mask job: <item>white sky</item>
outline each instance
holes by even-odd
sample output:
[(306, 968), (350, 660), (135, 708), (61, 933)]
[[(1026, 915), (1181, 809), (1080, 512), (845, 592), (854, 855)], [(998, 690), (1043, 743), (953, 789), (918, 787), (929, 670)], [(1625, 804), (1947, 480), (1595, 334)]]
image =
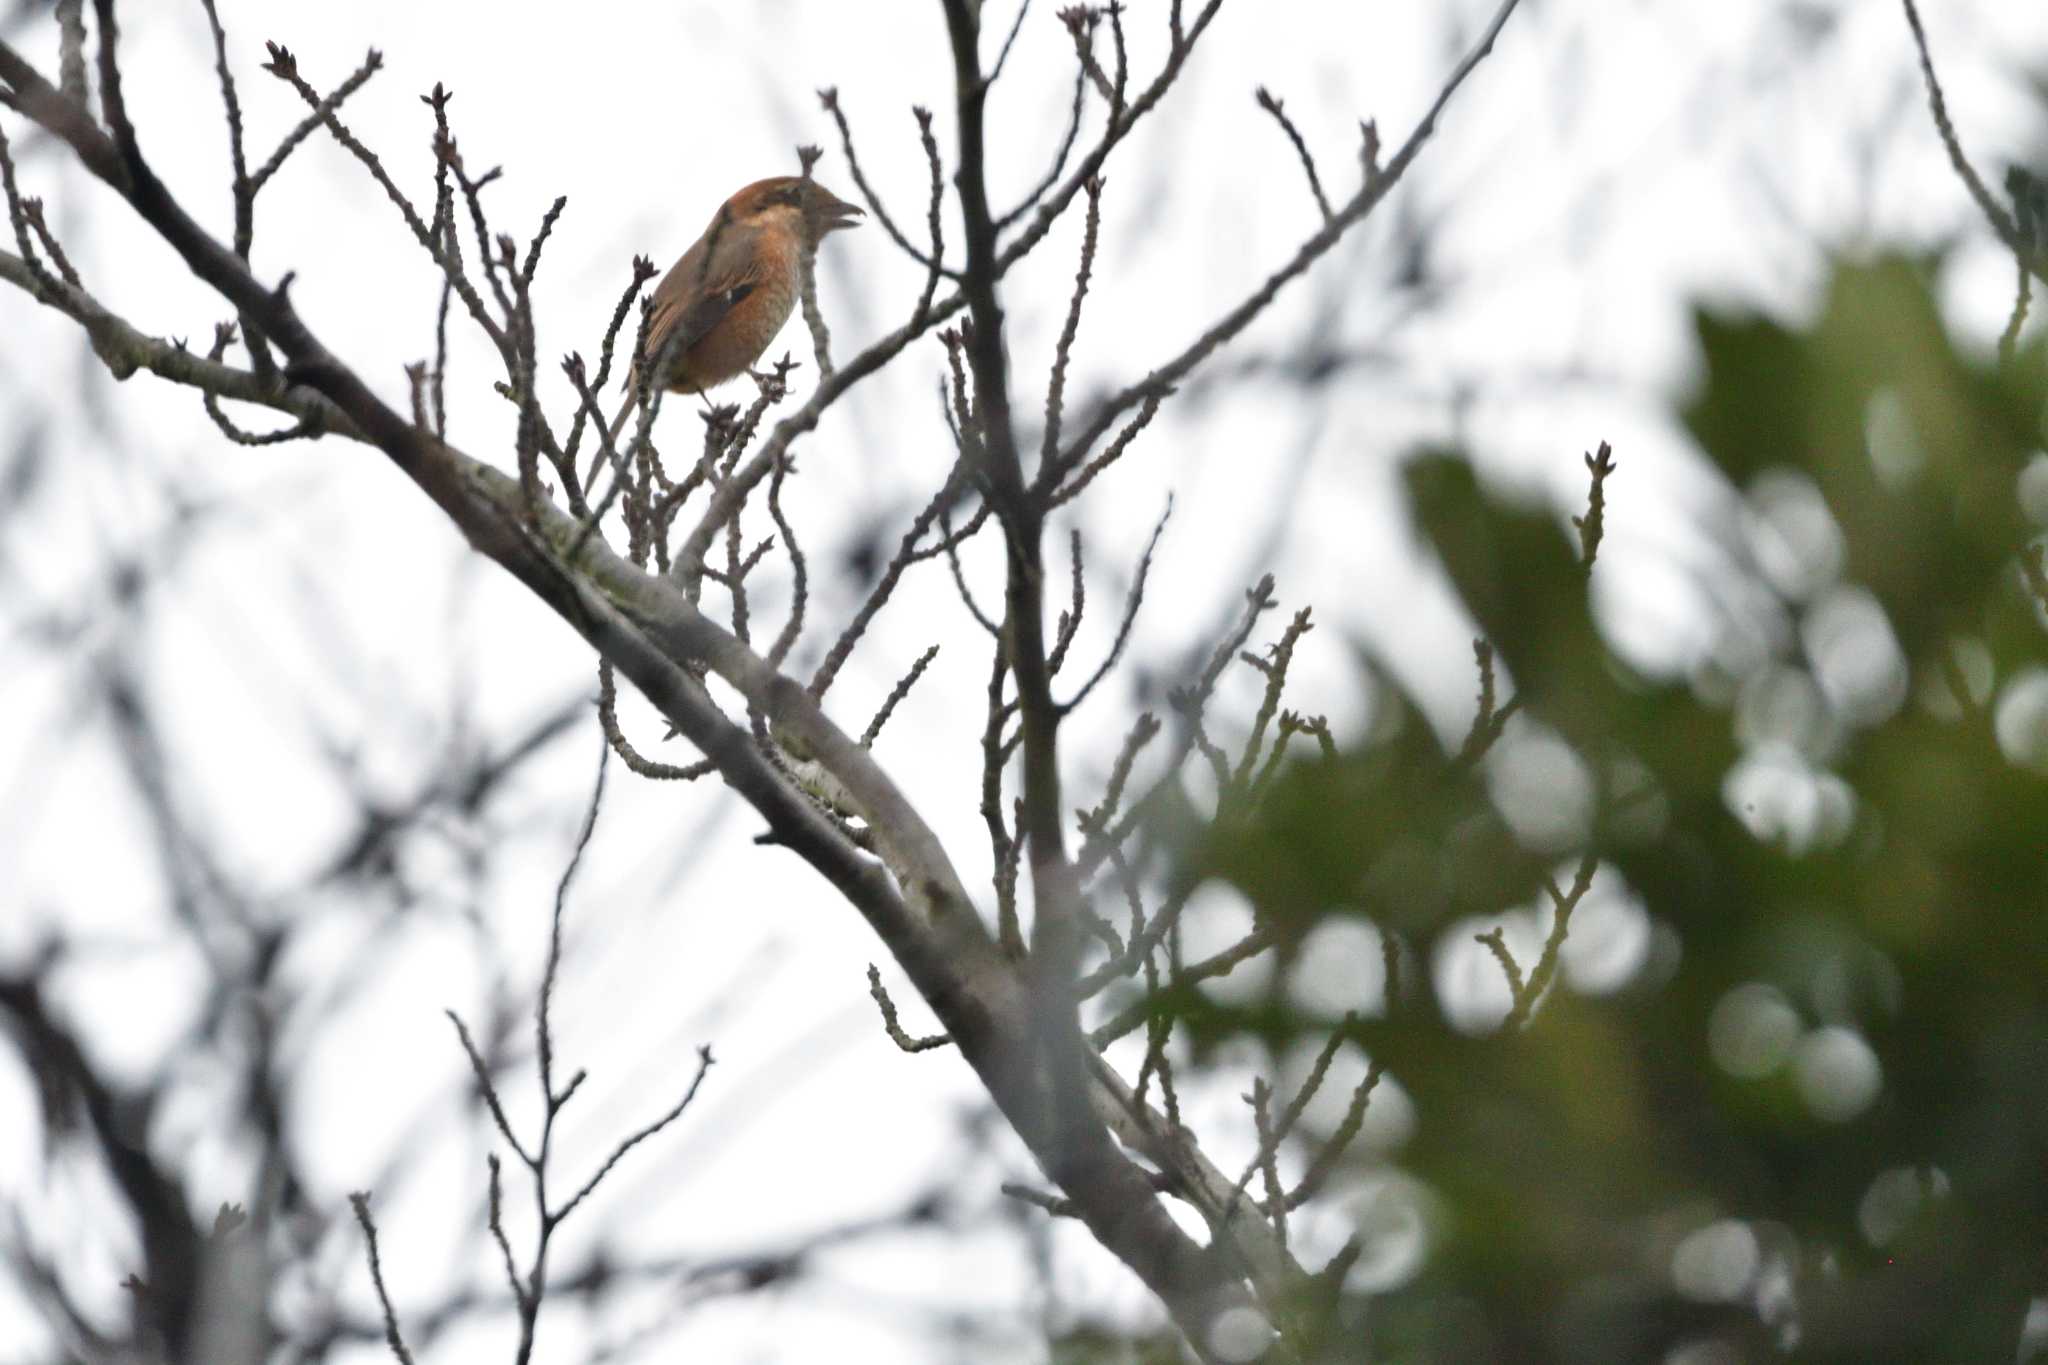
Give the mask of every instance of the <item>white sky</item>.
[[(1893, 3), (1524, 3), (1412, 175), (1370, 223), (1224, 355), (1212, 373), (1279, 352), (1325, 311), (1337, 345), (1377, 357), (1308, 395), (1255, 377), (1224, 382), (1169, 410), (1081, 514), (1095, 587), (1077, 658), (1100, 657), (1129, 568), (1170, 492), (1176, 502), (1131, 656), (1163, 677), (1270, 566), (1285, 610), (1312, 604), (1322, 625), (1301, 652), (1290, 704), (1360, 726), (1354, 644), (1380, 651), (1454, 729), (1469, 706), (1469, 632), (1401, 524), (1397, 458), (1421, 439), (1466, 438), (1488, 474), (1570, 511), (1583, 495), (1582, 449), (1615, 443), (1600, 599), (1618, 646), (1644, 665), (1678, 666), (1703, 644), (1690, 567), (1715, 555), (1693, 522), (1727, 497), (1669, 416), (1690, 372), (1688, 296), (1802, 306), (1831, 243), (1964, 240), (1948, 280), (1955, 317), (1977, 339), (2003, 324), (2010, 268), (1986, 248), (1927, 124), (1908, 33)], [(100, 948), (52, 986), (112, 1067), (190, 1069), (194, 1100), (165, 1114), (157, 1150), (184, 1154), (201, 1207), (250, 1197), (248, 1156), (219, 1141), (204, 1060), (171, 1058), (200, 969), (170, 925), (150, 841), (105, 740), (73, 742), (81, 663), (119, 640), (104, 610), (107, 563), (150, 550), (178, 501), (235, 506), (177, 563), (154, 563), (146, 629), (130, 651), (162, 713), (173, 776), (237, 877), (283, 891), (332, 853), (354, 807), (325, 774), (328, 748), (353, 754), (367, 790), (401, 801), (432, 773), (457, 696), (473, 732), (501, 736), (593, 681), (587, 650), (512, 583), (463, 551), (438, 514), (374, 452), (333, 442), (250, 451), (226, 446), (188, 395), (144, 375), (108, 395), (118, 432), (81, 421), (76, 394), (92, 368), (67, 321), (0, 298), (0, 448), (47, 422), (56, 451), (32, 519), (9, 519), (0, 558), (0, 951), (18, 960), (55, 928)], [(633, 1157), (563, 1234), (558, 1266), (602, 1229), (620, 1246), (706, 1256), (781, 1245), (842, 1221), (890, 1211), (953, 1163), (983, 1206), (1024, 1158), (968, 1158), (958, 1130), (979, 1092), (951, 1052), (905, 1059), (880, 1034), (863, 981), (873, 936), (717, 788), (650, 786), (619, 769), (576, 900), (557, 1015), (564, 1064), (592, 1069), (559, 1155), (572, 1174), (669, 1101), (703, 1040), (720, 1056), (696, 1112)], [(258, 69), (269, 38), (326, 89), (375, 45), (387, 61), (346, 119), (423, 202), (431, 174), (421, 93), (442, 80), (470, 168), (506, 165), (489, 203), (522, 243), (555, 193), (570, 196), (540, 276), (541, 356), (591, 353), (635, 251), (667, 265), (734, 187), (794, 167), (793, 142), (825, 144), (820, 180), (853, 194), (815, 89), (838, 85), (870, 176), (907, 230), (921, 221), (925, 172), (907, 106), (928, 103), (951, 150), (943, 23), (931, 2), (556, 5), (222, 0), (255, 158), (301, 115), (293, 96)], [(1350, 192), (1359, 117), (1397, 146), (1492, 5), (1230, 0), (1170, 101), (1111, 163), (1100, 258), (1068, 409), (1168, 356), (1279, 263), (1316, 224), (1298, 166), (1250, 93), (1271, 86), (1313, 144), (1333, 195)], [(435, 903), (456, 869), (416, 848), (424, 900), (294, 1065), (294, 1134), (328, 1202), (373, 1181), (423, 1109), (451, 1120), (467, 1102), (444, 1007), (478, 1021), (493, 988), (525, 1001), (598, 741), (588, 722), (530, 767), (496, 811), (514, 846), (475, 907)], [(961, 1242), (858, 1243), (800, 1289), (701, 1308), (677, 1341), (710, 1360), (955, 1359), (931, 1313), (1016, 1306), (1024, 1243), (996, 1228)], [(296, 302), (330, 346), (401, 404), (404, 364), (430, 354), (434, 276), (382, 197), (344, 153), (316, 137), (258, 205), (258, 271), (297, 270)], [(834, 714), (855, 727), (923, 647), (946, 648), (877, 748), (980, 885), (988, 854), (973, 800), (986, 652), (938, 568), (889, 607), (834, 694)], [(856, 602), (833, 552), (874, 515), (901, 524), (947, 467), (930, 340), (840, 405), (804, 443), (789, 509), (813, 557), (813, 639), (830, 639)], [(159, 173), (224, 236), (226, 148), (198, 5), (126, 5), (127, 94)], [(104, 193), (39, 153), (23, 169), (95, 293), (146, 330), (206, 341), (223, 311)], [(1961, 134), (1992, 178), (2041, 128), (2020, 78), (2048, 52), (2048, 8), (1988, 0), (1928, 1), (1927, 19)], [(472, 1128), (442, 1122), (410, 1186), (378, 1187), (386, 1266), (404, 1310), (458, 1275), (484, 1173)], [(1059, 130), (1069, 73), (1056, 5), (1039, 0), (992, 107), (991, 178), (1005, 200), (1034, 178)], [(840, 357), (901, 321), (921, 281), (873, 226), (828, 246), (820, 286)], [(1007, 287), (1020, 413), (1031, 423), (1074, 266), (1078, 213)], [(27, 1117), (0, 1121), (0, 1198), (82, 1220), (99, 1206), (76, 1171), (46, 1173)], [(453, 439), (486, 458), (510, 446), (484, 349), (459, 329), (449, 395)], [(330, 983), (383, 912), (340, 897), (309, 906), (290, 979)], [(1064, 1302), (1119, 1314), (1149, 1311), (1123, 1272), (1065, 1228), (1057, 1232)], [(1070, 734), (1068, 781), (1088, 801), (1131, 711), (1114, 684)], [(1425, 223), (1442, 299), (1392, 289), (1391, 222)], [(1249, 1149), (1233, 1075), (1190, 1106), (1222, 1165)], [(61, 656), (23, 638), (20, 623), (51, 610), (86, 612), (88, 647)], [(99, 1236), (53, 1237), (113, 1310), (121, 1273)], [(367, 1303), (358, 1243), (338, 1236), (319, 1270), (355, 1305)], [(1135, 71), (1155, 68), (1164, 4), (1139, 0), (1129, 15)], [(582, 1359), (588, 1327), (564, 1312), (544, 1325), (549, 1359)], [(0, 1115), (34, 1113), (12, 1052), (0, 1064)], [(502, 1359), (502, 1323), (431, 1358)], [(0, 1326), (0, 1363), (35, 1358), (28, 1327)], [(1031, 1317), (1005, 1349), (971, 1359), (1034, 1359)], [(912, 1032), (929, 1020), (885, 965)], [(55, 38), (38, 28), (19, 40), (48, 68)], [(626, 712), (645, 750), (659, 734), (637, 701)], [(994, 564), (971, 555), (970, 572), (992, 601)]]

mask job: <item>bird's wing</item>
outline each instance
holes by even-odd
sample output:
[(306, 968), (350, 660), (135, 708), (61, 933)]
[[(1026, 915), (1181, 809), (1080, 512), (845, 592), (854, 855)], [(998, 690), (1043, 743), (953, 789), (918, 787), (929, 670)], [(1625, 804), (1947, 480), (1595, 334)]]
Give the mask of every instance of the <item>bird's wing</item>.
[(733, 227), (721, 235), (707, 268), (702, 240), (683, 256), (656, 287), (647, 344), (650, 355), (681, 356), (700, 341), (759, 285), (760, 269), (754, 254), (743, 239), (750, 230)]

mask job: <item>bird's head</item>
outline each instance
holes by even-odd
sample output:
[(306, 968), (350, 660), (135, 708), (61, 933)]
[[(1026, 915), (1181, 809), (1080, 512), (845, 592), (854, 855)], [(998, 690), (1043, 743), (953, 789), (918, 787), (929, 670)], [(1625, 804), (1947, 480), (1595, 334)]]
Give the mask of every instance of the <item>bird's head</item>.
[(813, 245), (832, 231), (854, 226), (864, 210), (838, 198), (815, 181), (793, 176), (781, 176), (757, 181), (741, 189), (728, 200), (723, 211), (736, 225), (759, 228), (780, 227), (800, 234)]

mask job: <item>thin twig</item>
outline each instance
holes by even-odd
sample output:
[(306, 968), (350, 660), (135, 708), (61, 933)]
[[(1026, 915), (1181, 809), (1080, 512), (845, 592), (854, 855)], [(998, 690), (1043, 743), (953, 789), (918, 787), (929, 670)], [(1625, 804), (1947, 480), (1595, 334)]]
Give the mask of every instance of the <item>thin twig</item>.
[(1474, 940), (1488, 948), (1498, 963), (1508, 984), (1512, 1003), (1518, 1005), (1526, 989), (1522, 971), (1506, 945), (1503, 931), (1497, 927), (1474, 935)]
[(1088, 80), (1085, 66), (1077, 64), (1068, 120), (1053, 160), (1043, 177), (1016, 206), (995, 220), (995, 227), (998, 233), (1006, 232), (1022, 217), (1036, 207), (1058, 181), (1076, 143), (1082, 119)]
[(649, 759), (637, 751), (625, 737), (616, 715), (616, 688), (611, 664), (608, 660), (599, 662), (600, 691), (599, 708), (600, 724), (611, 747), (636, 774), (656, 780), (693, 781), (714, 771), (715, 765), (708, 757), (686, 765), (673, 765)]
[(1521, 698), (1516, 697), (1504, 704), (1497, 704), (1493, 646), (1482, 638), (1474, 638), (1473, 649), (1479, 675), (1479, 689), (1476, 712), (1471, 726), (1452, 762), (1454, 770), (1473, 767), (1499, 739), (1509, 721), (1520, 708)]
[(400, 1365), (413, 1365), (413, 1357), (405, 1345), (385, 1283), (375, 1225), (369, 1210), (369, 1192), (350, 1193), (349, 1201), (366, 1239), (367, 1257), (374, 1287), (382, 1310), (386, 1344)]
[(1058, 676), (1084, 617), (1086, 601), (1081, 535), (1077, 528), (1070, 532), (1069, 544), (1070, 580), (1070, 606), (1061, 613), (1053, 645), (1047, 661), (1050, 675)]
[[(333, 107), (300, 76), (294, 55), (277, 43), (266, 44), (270, 58), (264, 69), (293, 87), (329, 132), (371, 175), (400, 214), (417, 241), (440, 268), (463, 301), (473, 320), (485, 331), (502, 355), (510, 357), (509, 340), (461, 269), (459, 260), (443, 249), (443, 245), (385, 169), (381, 161), (339, 119)], [(359, 71), (374, 72), (382, 63), (381, 53), (371, 48)], [(447, 153), (452, 157), (452, 142)]]
[(358, 92), (381, 68), (382, 55), (373, 49), (359, 67), (329, 94), (319, 99), (313, 106), (313, 110), (288, 132), (271, 154), (248, 179), (249, 192), (252, 198), (277, 174), (291, 154), (315, 131), (324, 125), (352, 95)]
[[(1227, 665), (1238, 656), (1262, 614), (1273, 606), (1274, 580), (1269, 573), (1246, 593), (1245, 607), (1235, 627), (1220, 641), (1192, 685), (1176, 692), (1175, 705), (1180, 714), (1199, 716)], [(1174, 752), (1164, 766), (1163, 773), (1121, 819), (1093, 831), (1075, 859), (1076, 870), (1083, 881), (1092, 876), (1111, 847), (1120, 846), (1154, 801), (1180, 779), (1180, 768), (1197, 746), (1197, 736), (1192, 727), (1184, 727)]]
[(1082, 704), (1088, 696), (1115, 666), (1127, 645), (1137, 615), (1142, 603), (1153, 556), (1160, 538), (1172, 513), (1173, 501), (1170, 494), (1166, 507), (1155, 527), (1140, 558), (1131, 587), (1126, 596), (1124, 611), (1110, 650), (1093, 674), (1081, 685), (1070, 699), (1057, 705), (1061, 714), (1070, 713)]
[(0, 129), (0, 193), (4, 193), (8, 213), (22, 260), (35, 283), (34, 291), (39, 301), (47, 302), (60, 291), (59, 281), (43, 266), (38, 257), (31, 236), (31, 220), (24, 199), (20, 196), (11, 149), (4, 132)]
[(632, 1148), (660, 1132), (677, 1119), (689, 1108), (715, 1059), (709, 1045), (699, 1045), (697, 1069), (681, 1098), (665, 1113), (619, 1142), (601, 1165), (569, 1201), (550, 1215), (550, 1222), (560, 1224), (588, 1197)]
[(1311, 153), (1302, 134), (1285, 112), (1283, 101), (1272, 95), (1266, 87), (1259, 86), (1255, 94), (1257, 104), (1274, 118), (1292, 145), (1302, 166), (1311, 192), (1323, 220), (1327, 225), (1334, 217), (1334, 211), (1323, 187)]
[(896, 684), (858, 740), (860, 747), (870, 748), (895, 709), (915, 685), (939, 651), (940, 645), (934, 644), (927, 649)]
[(1239, 657), (1266, 677), (1266, 687), (1228, 789), (1239, 803), (1248, 804), (1254, 771), (1264, 744), (1265, 733), (1276, 715), (1294, 653), (1301, 639), (1313, 628), (1309, 609), (1305, 607), (1297, 612), (1270, 651), (1268, 660), (1247, 653)]
[(1587, 513), (1573, 516), (1572, 523), (1578, 532), (1581, 544), (1580, 569), (1590, 575), (1604, 533), (1605, 483), (1616, 467), (1609, 442), (1602, 440), (1596, 452), (1586, 454), (1583, 459), (1590, 475)]
[[(799, 307), (812, 341), (815, 361), (822, 381), (829, 381), (835, 371), (830, 355), (830, 334), (817, 300), (815, 271), (817, 244), (807, 232), (802, 238), (798, 256)], [(809, 182), (816, 162), (822, 154), (819, 148), (807, 145), (798, 147), (802, 178)], [(712, 254), (707, 251), (705, 259), (708, 266)]]
[(513, 1131), (487, 1064), (463, 1020), (450, 1008), (443, 1011), (456, 1029), (460, 1043), (469, 1062), (479, 1090), (500, 1134), (525, 1165), (533, 1167), (537, 1159), (526, 1150)]
[(1927, 38), (1915, 0), (1901, 0), (1917, 50), (1934, 123), (1952, 166), (1995, 233), (2016, 253), (2023, 253), (2016, 223), (1997, 202), (1970, 162), (1949, 115), (1945, 97), (1934, 67)]
[(2029, 311), (2031, 295), (2032, 276), (2025, 261), (2016, 254), (2015, 261), (2017, 276), (2014, 301), (2007, 324), (1999, 337), (1998, 352), (2001, 364), (2010, 365), (2016, 352), (2017, 345)]
[(1080, 256), (1065, 322), (1057, 343), (1046, 399), (1045, 428), (1042, 440), (1041, 463), (1050, 461), (1058, 451), (1068, 367), (1093, 269), (1097, 248), (1103, 182), (1099, 177), (1086, 184), (1087, 204)]
[[(869, 182), (858, 158), (849, 122), (840, 102), (838, 90), (832, 86), (817, 91), (822, 107), (830, 114), (840, 135), (843, 155), (857, 190), (868, 207), (872, 218), (899, 249), (922, 267), (932, 270), (939, 261), (936, 255), (919, 249), (909, 241), (888, 212), (879, 194)], [(939, 272), (956, 279), (958, 272), (938, 266)], [(929, 116), (927, 112), (918, 121), (927, 125)]]
[(527, 1307), (527, 1289), (517, 1273), (515, 1258), (503, 1225), (502, 1210), (502, 1164), (496, 1152), (487, 1154), (487, 1225), (500, 1252), (504, 1273), (516, 1304), (523, 1314)]
[(1048, 507), (1057, 507), (1077, 497), (1104, 471), (1117, 462), (1128, 450), (1136, 438), (1153, 420), (1165, 399), (1175, 391), (1169, 388), (1144, 396), (1138, 411), (1104, 450), (1081, 467), (1072, 478), (1048, 497)]
[(1353, 226), (1367, 217), (1400, 179), (1427, 143), (1450, 99), (1476, 66), (1487, 56), (1519, 0), (1504, 0), (1475, 45), (1454, 69), (1431, 106), (1400, 149), (1379, 175), (1370, 176), (1320, 231), (1307, 239), (1284, 265), (1175, 356), (1101, 405), (1092, 419), (1041, 472), (1040, 483), (1053, 488), (1066, 473), (1080, 465), (1087, 453), (1123, 412), (1172, 387), (1222, 345), (1236, 336), (1268, 307), (1281, 290), (1329, 251)]
[(1010, 28), (1000, 49), (996, 60), (984, 78), (984, 87), (993, 86), (1001, 75), (1031, 7), (1032, 0), (1020, 0)]
[(562, 953), (562, 927), (569, 892), (594, 832), (604, 796), (610, 749), (608, 745), (600, 749), (600, 760), (587, 810), (569, 858), (559, 879), (553, 903), (547, 952), (535, 1015), (538, 1068), (544, 1104), (553, 1107), (560, 1099), (553, 1085), (553, 1034), (551, 1024), (551, 1009)]
[(1590, 852), (1583, 856), (1571, 887), (1563, 893), (1546, 878), (1545, 888), (1553, 906), (1552, 927), (1524, 987), (1517, 991), (1514, 1004), (1501, 1026), (1503, 1032), (1511, 1032), (1526, 1025), (1556, 974), (1573, 912), (1587, 894), (1598, 866), (1598, 858)]
[(1345, 1115), (1330, 1139), (1318, 1153), (1300, 1182), (1287, 1196), (1284, 1206), (1291, 1210), (1299, 1209), (1321, 1189), (1362, 1128), (1369, 1102), (1383, 1074), (1383, 1065), (1376, 1057), (1368, 1065), (1367, 1074), (1354, 1090)]
[[(325, 429), (316, 414), (306, 414), (290, 427), (267, 432), (250, 432), (236, 425), (223, 410), (220, 397), (209, 390), (201, 390), (202, 405), (215, 426), (235, 444), (250, 447), (258, 447), (317, 437), (324, 434)], [(220, 323), (216, 327), (215, 339), (206, 358), (217, 363), (223, 359), (227, 347), (237, 339), (237, 328), (235, 323)], [(251, 355), (257, 354), (257, 348), (251, 347)]]
[(61, 278), (69, 285), (76, 288), (81, 286), (82, 280), (47, 223), (41, 198), (29, 197), (22, 200), (22, 212), (37, 239), (56, 267)]
[(862, 604), (813, 674), (807, 690), (814, 699), (822, 699), (869, 625), (889, 599), (903, 575), (916, 562), (919, 543), (949, 505), (964, 483), (964, 472), (958, 464), (934, 496), (917, 515), (901, 539), (898, 550)]
[(801, 635), (808, 603), (808, 562), (782, 506), (781, 494), (791, 463), (785, 452), (769, 482), (767, 503), (771, 519), (791, 564), (792, 580), (790, 609), (784, 625), (764, 657), (771, 668), (780, 669)]
[(1121, 745), (1102, 798), (1096, 807), (1081, 813), (1078, 825), (1084, 834), (1093, 835), (1105, 829), (1116, 815), (1133, 766), (1138, 755), (1160, 731), (1159, 721), (1152, 712), (1143, 712), (1134, 722)]
[(932, 1050), (950, 1043), (952, 1039), (944, 1033), (923, 1037), (912, 1037), (901, 1027), (896, 1006), (883, 985), (878, 968), (872, 962), (868, 967), (869, 990), (880, 1011), (885, 1031), (890, 1039), (904, 1052), (915, 1053)]

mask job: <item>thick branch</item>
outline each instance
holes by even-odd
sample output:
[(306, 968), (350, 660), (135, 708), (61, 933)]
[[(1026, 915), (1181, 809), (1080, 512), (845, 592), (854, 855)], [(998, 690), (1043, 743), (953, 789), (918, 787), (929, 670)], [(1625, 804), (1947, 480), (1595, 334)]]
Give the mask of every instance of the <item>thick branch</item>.
[(260, 405), (319, 426), (321, 430), (358, 440), (365, 439), (346, 415), (323, 395), (301, 386), (284, 389), (250, 372), (203, 357), (167, 339), (149, 336), (108, 310), (83, 288), (58, 282), (55, 288), (40, 284), (22, 258), (0, 250), (0, 277), (79, 323), (97, 355), (116, 379), (125, 379), (140, 369), (220, 397)]

